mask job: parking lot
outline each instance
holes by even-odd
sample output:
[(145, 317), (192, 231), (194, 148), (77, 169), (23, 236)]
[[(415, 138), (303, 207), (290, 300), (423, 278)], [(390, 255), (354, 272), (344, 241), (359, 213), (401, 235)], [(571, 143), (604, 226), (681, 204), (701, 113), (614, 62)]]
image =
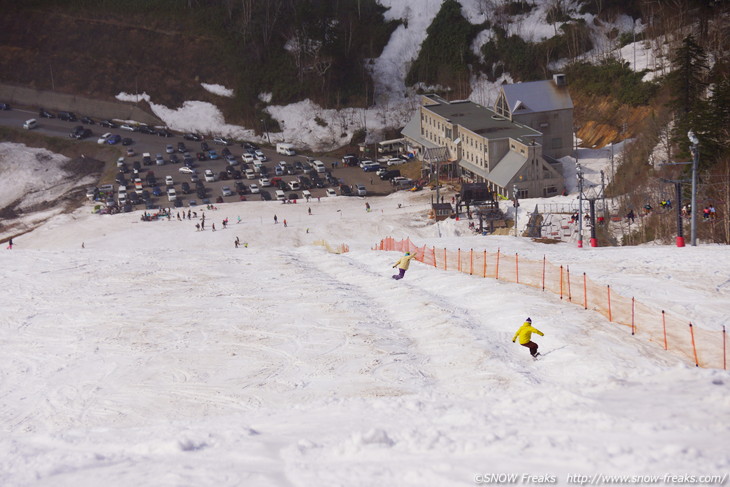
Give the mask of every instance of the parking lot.
[[(302, 154), (291, 156), (277, 154), (275, 149), (252, 144), (207, 138), (193, 141), (193, 134), (181, 134), (144, 126), (128, 125), (114, 121), (115, 127), (100, 126), (101, 120), (83, 123), (81, 115), (76, 115), (76, 120), (60, 120), (57, 113), (49, 113), (56, 118), (43, 118), (38, 111), (12, 109), (0, 112), (0, 123), (21, 127), (26, 120), (34, 117), (39, 124), (35, 130), (48, 135), (67, 137), (78, 127), (92, 131), (83, 140), (94, 143), (108, 143), (100, 138), (103, 134), (119, 135), (115, 139), (129, 139), (129, 145), (115, 144), (122, 155), (115, 181), (101, 181), (102, 185), (114, 184), (108, 194), (96, 194), (98, 200), (103, 201), (110, 197), (119, 198), (119, 185), (126, 186), (127, 209), (182, 207), (237, 201), (262, 200), (277, 201), (277, 190), (283, 191), (285, 199), (302, 200), (308, 191), (312, 198), (330, 197), (333, 191), (339, 197), (357, 192), (357, 185), (363, 185), (368, 196), (387, 195), (395, 189), (390, 182), (381, 180), (375, 172), (365, 172), (359, 166), (347, 167), (339, 160), (329, 157), (316, 158), (324, 163), (327, 172), (318, 172), (311, 163), (315, 158)], [(174, 189), (175, 197), (168, 196), (168, 189)], [(145, 153), (149, 154), (149, 160), (142, 160)], [(105, 161), (114, 165), (118, 161)]]

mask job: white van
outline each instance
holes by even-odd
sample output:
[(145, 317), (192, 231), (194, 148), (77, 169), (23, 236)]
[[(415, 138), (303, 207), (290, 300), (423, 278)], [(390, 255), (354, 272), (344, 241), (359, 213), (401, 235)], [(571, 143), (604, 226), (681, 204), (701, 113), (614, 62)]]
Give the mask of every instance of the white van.
[(289, 181), (288, 185), (291, 191), (297, 191), (301, 189), (300, 183), (297, 181), (291, 180), (293, 181)]
[(312, 197), (311, 192), (307, 190), (303, 190), (305, 191), (302, 191), (302, 198), (304, 198), (307, 202)]
[(293, 148), (293, 145), (288, 143), (277, 143), (276, 148), (277, 153), (282, 155), (293, 156), (297, 154)]
[(284, 201), (286, 200), (286, 196), (283, 190), (276, 190), (275, 195), (276, 195), (276, 199), (280, 201)]
[(23, 127), (23, 128), (27, 130), (34, 129), (38, 127), (38, 123), (36, 119), (29, 119), (24, 122)]
[(312, 162), (314, 166), (317, 173), (325, 173), (326, 169), (326, 168), (323, 162), (318, 160), (316, 160)]

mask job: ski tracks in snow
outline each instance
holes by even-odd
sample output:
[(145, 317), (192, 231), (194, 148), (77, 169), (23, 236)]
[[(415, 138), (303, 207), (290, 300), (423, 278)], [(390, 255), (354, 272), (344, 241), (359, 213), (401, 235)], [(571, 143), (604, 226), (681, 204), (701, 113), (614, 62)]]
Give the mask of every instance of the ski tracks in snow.
[[(482, 319), (465, 308), (455, 306), (441, 296), (407, 279), (395, 281), (375, 270), (371, 256), (360, 253), (352, 253), (316, 259), (310, 251), (301, 251), (294, 261), (310, 276), (331, 292), (335, 291), (343, 306), (362, 316), (358, 324), (359, 332), (377, 336), (378, 340), (372, 367), (363, 371), (391, 381), (410, 382), (419, 387), (429, 386), (442, 393), (477, 397), (490, 393), (491, 389), (509, 386), (513, 382), (515, 367), (527, 383), (540, 382), (528, 369), (512, 362), (504, 345), (499, 343), (486, 343), (482, 337), (483, 329)], [(388, 290), (387, 296), (383, 292), (384, 288)]]

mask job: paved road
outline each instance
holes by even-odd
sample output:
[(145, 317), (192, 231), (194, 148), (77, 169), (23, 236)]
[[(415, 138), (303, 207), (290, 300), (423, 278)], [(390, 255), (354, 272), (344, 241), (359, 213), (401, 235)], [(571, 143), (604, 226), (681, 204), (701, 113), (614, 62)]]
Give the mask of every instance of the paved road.
[[(156, 154), (162, 154), (166, 161), (164, 166), (143, 166), (142, 176), (148, 170), (154, 171), (159, 187), (164, 190), (164, 181), (167, 174), (173, 177), (175, 189), (184, 206), (188, 206), (191, 199), (201, 205), (202, 201), (194, 193), (187, 195), (182, 194), (181, 183), (185, 181), (190, 182), (190, 176), (179, 172), (182, 163), (171, 164), (165, 149), (167, 144), (172, 144), (176, 150), (178, 142), (184, 142), (189, 151), (193, 156), (202, 149), (200, 142), (184, 140), (179, 133), (172, 137), (163, 137), (118, 129), (110, 129), (96, 125), (85, 126), (94, 132), (86, 141), (96, 141), (102, 133), (109, 132), (134, 139), (134, 143), (130, 147), (136, 152), (135, 156), (125, 158), (127, 165), (131, 169), (133, 161), (142, 161), (141, 153), (148, 152), (155, 158)], [(30, 118), (37, 118), (40, 127), (34, 130), (47, 135), (67, 138), (74, 127), (81, 124), (80, 122), (67, 122), (56, 119), (40, 118), (35, 110), (15, 108), (9, 111), (0, 111), (0, 125), (22, 127), (23, 122)], [(387, 181), (381, 181), (375, 173), (365, 173), (358, 167), (331, 167), (336, 159), (329, 157), (316, 157), (323, 161), (334, 177), (346, 185), (363, 184), (367, 187), (369, 196), (386, 195), (393, 191), (392, 185)], [(239, 201), (242, 197), (235, 193), (235, 180), (218, 180), (214, 182), (206, 182), (207, 197), (212, 204), (220, 197), (226, 202)], [(269, 178), (275, 176), (274, 166), (282, 160), (293, 164), (297, 160), (302, 161), (306, 160), (306, 155), (284, 156), (276, 154), (274, 149), (263, 147), (261, 149), (269, 160), (263, 164), (269, 169)], [(203, 171), (210, 168), (217, 176), (228, 164), (223, 157), (217, 160), (196, 161), (196, 168), (202, 180)], [(242, 162), (241, 156), (245, 150), (239, 145), (227, 146), (238, 163), (235, 167), (243, 172), (246, 166)], [(164, 196), (153, 199), (153, 203), (162, 207), (168, 207), (173, 204)], [(309, 188), (313, 198), (325, 197), (326, 188)], [(211, 149), (215, 149), (220, 156), (223, 146), (215, 144), (210, 140), (206, 140)], [(233, 192), (232, 196), (222, 196), (222, 186), (229, 186)], [(262, 196), (254, 194), (245, 194), (246, 200), (260, 200)], [(261, 188), (270, 193), (272, 201), (276, 200), (274, 192), (276, 188)], [(247, 187), (251, 182), (260, 186), (258, 178), (254, 180), (241, 180)], [(297, 178), (298, 175), (281, 176), (287, 182)], [(286, 195), (295, 194), (301, 198), (301, 191), (286, 191)], [(128, 179), (133, 177), (131, 172), (126, 175)], [(100, 184), (114, 182), (102, 180)], [(112, 165), (116, 161), (106, 161)], [(127, 149), (119, 145), (122, 151)], [(181, 154), (176, 152), (181, 161)], [(144, 189), (152, 190), (145, 185)], [(335, 191), (340, 194), (339, 187)]]

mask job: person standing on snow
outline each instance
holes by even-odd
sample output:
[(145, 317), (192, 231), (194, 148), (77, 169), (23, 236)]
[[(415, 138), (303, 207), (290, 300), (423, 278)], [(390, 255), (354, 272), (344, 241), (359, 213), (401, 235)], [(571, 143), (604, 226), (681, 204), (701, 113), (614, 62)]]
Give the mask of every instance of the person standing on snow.
[(530, 340), (532, 333), (536, 333), (541, 336), (545, 336), (542, 332), (532, 326), (532, 320), (528, 317), (523, 325), (518, 329), (513, 338), (513, 344), (519, 337), (519, 344), (530, 349), (530, 352), (533, 357), (537, 357), (539, 355), (538, 351), (538, 345)]
[(394, 268), (398, 267), (399, 271), (399, 275), (393, 275), (392, 278), (398, 280), (402, 279), (409, 267), (411, 260), (416, 257), (416, 254), (411, 255), (410, 252), (406, 252), (404, 256), (399, 259), (392, 267)]

